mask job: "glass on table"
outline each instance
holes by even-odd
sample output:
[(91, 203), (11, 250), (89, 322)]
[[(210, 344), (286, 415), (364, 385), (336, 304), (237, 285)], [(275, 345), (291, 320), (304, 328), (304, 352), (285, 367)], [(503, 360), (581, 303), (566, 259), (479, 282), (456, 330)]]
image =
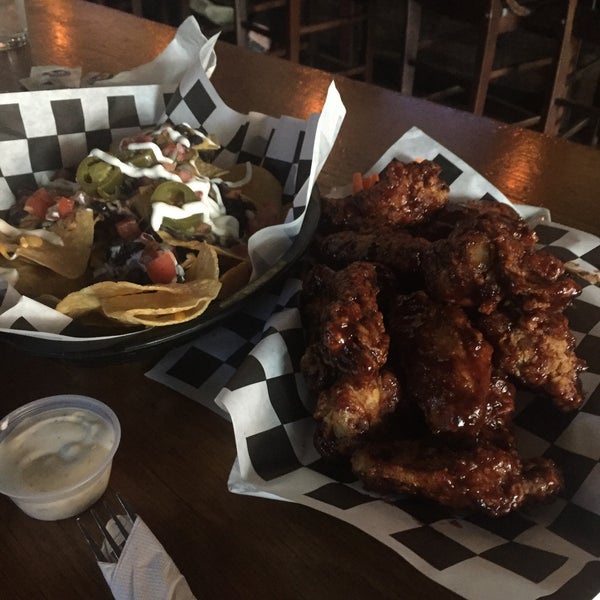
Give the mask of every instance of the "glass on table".
[(25, 45), (28, 39), (28, 31), (24, 0), (0, 0), (0, 51), (19, 47)]

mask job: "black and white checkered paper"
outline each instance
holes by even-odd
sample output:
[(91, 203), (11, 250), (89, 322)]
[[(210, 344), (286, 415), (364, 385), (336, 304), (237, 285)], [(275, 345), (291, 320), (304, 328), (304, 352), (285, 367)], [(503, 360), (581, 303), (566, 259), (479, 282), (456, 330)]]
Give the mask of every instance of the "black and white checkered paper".
[[(152, 85), (35, 91), (0, 95), (0, 210), (10, 207), (16, 195), (25, 190), (33, 190), (45, 183), (59, 168), (76, 166), (93, 148), (107, 148), (124, 137), (146, 130), (168, 119), (175, 123), (186, 123), (216, 136), (222, 147), (214, 163), (225, 168), (238, 163), (248, 162), (265, 166), (283, 185), (284, 202), (291, 201), (292, 207), (284, 224), (262, 229), (249, 238), (248, 249), (256, 277), (265, 272), (288, 250), (300, 230), (316, 179), (333, 146), (346, 112), (335, 85), (331, 84), (321, 113), (312, 115), (306, 120), (285, 116), (273, 117), (255, 112), (242, 114), (230, 109), (219, 96), (199, 62), (186, 71), (178, 85)], [(63, 315), (17, 293), (9, 283), (3, 282), (0, 272), (0, 333), (31, 336), (33, 332), (46, 339), (81, 342), (81, 337), (71, 338)]]
[[(301, 283), (292, 277), (279, 289), (266, 291), (259, 301), (218, 328), (169, 353), (147, 375), (232, 419), (238, 456), (228, 478), (231, 492), (296, 502), (311, 507), (352, 524), (387, 545), (430, 578), (469, 600), (534, 600), (592, 600), (600, 594), (600, 288), (580, 278), (583, 293), (567, 311), (577, 342), (577, 351), (590, 367), (582, 376), (586, 402), (575, 414), (561, 414), (532, 393), (519, 393), (514, 425), (523, 456), (548, 456), (560, 466), (565, 476), (565, 489), (552, 504), (496, 519), (454, 513), (408, 497), (389, 502), (368, 494), (350, 471), (334, 468), (319, 456), (313, 445), (314, 421), (311, 416), (312, 406), (299, 371), (304, 342), (297, 304)], [(371, 171), (379, 170), (393, 155), (403, 160), (419, 157), (433, 159), (443, 167), (443, 174), (451, 186), (451, 199), (506, 198), (452, 153), (416, 128), (400, 139)], [(600, 238), (550, 222), (548, 213), (525, 209), (526, 216), (535, 219), (541, 244), (561, 257), (597, 273), (600, 261)]]

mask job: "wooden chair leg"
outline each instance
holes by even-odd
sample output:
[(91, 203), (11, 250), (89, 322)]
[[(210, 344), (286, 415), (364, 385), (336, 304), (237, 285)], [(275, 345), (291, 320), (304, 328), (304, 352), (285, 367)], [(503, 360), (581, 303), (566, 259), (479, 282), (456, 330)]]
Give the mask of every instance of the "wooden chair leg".
[(474, 81), (472, 85), (470, 95), (469, 110), (477, 115), (482, 115), (484, 110), (490, 82), (490, 77), (494, 64), (496, 49), (500, 28), (500, 20), (502, 17), (503, 4), (501, 0), (490, 0), (487, 14), (484, 18), (485, 20), (483, 24), (474, 75)]
[(558, 103), (556, 99), (566, 97), (568, 89), (568, 75), (573, 71), (578, 57), (581, 43), (573, 35), (573, 26), (578, 3), (577, 0), (569, 0), (563, 21), (563, 29), (562, 36), (555, 65), (555, 72), (553, 84), (547, 102), (543, 126), (544, 133), (551, 135), (558, 135), (565, 108)]
[(414, 0), (406, 0), (405, 5), (405, 31), (402, 64), (400, 92), (406, 95), (412, 95), (414, 86), (415, 68), (417, 57), (419, 41), (421, 21), (421, 7), (418, 1)]
[(135, 15), (142, 17), (143, 15), (143, 8), (142, 4), (143, 4), (142, 0), (132, 0), (131, 4), (132, 12)]
[(377, 17), (379, 8), (379, 4), (378, 0), (372, 0), (368, 2), (367, 11), (366, 41), (365, 54), (365, 73), (364, 77), (366, 82), (372, 82), (374, 77), (375, 47), (375, 41)]
[(288, 17), (288, 57), (290, 61), (297, 63), (300, 61), (300, 38), (301, 16), (302, 4), (301, 0), (289, 0)]

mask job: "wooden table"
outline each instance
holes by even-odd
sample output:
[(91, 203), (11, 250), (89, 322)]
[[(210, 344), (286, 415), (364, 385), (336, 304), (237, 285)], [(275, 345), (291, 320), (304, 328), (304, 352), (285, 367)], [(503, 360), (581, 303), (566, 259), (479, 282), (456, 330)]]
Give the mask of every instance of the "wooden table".
[[(144, 376), (144, 372), (161, 357), (161, 349), (122, 364), (82, 366), (29, 355), (0, 340), (0, 413), (4, 414), (26, 402), (52, 394), (69, 392), (95, 396), (113, 407), (121, 421), (124, 436), (113, 466), (112, 485), (128, 498), (163, 543), (200, 598), (373, 598), (448, 599), (457, 597), (418, 573), (388, 548), (350, 526), (303, 506), (231, 494), (225, 485), (236, 452), (230, 424), (212, 412)], [(320, 178), (322, 188), (347, 181), (354, 170), (366, 170), (409, 126), (417, 125), (471, 164), (513, 200), (548, 207), (558, 222), (600, 234), (600, 152), (417, 100), (358, 82), (335, 78), (348, 112), (337, 144)], [(0, 54), (0, 91), (18, 90), (18, 78), (27, 75), (30, 64), (82, 66), (83, 71), (122, 71), (153, 59), (172, 38), (174, 29), (79, 0), (27, 1), (31, 40), (29, 47)], [(109, 591), (82, 539), (74, 521), (42, 522), (27, 517), (3, 496), (0, 501), (3, 528), (0, 546), (1, 597), (23, 599), (111, 598)], [(222, 97), (233, 109), (305, 117), (321, 108), (332, 76), (221, 43), (217, 46), (218, 66), (212, 80)]]

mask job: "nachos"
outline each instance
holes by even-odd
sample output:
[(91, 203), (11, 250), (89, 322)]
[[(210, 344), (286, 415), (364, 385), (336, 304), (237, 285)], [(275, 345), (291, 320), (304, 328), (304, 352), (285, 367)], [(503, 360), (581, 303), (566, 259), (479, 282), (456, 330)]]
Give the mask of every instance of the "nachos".
[(282, 186), (267, 169), (248, 163), (224, 170), (213, 162), (221, 148), (214, 138), (185, 124), (177, 126), (166, 123), (153, 131), (123, 140), (111, 152), (95, 149), (78, 165), (74, 181), (60, 176), (42, 188), (20, 198), (0, 223), (0, 269), (13, 269), (16, 290), (34, 297), (54, 297), (56, 309), (76, 319), (93, 314), (127, 325), (157, 326), (183, 322), (199, 316), (215, 298), (230, 295), (248, 283), (252, 271), (247, 252), (247, 238), (257, 230), (283, 221), (286, 210), (282, 203)]

